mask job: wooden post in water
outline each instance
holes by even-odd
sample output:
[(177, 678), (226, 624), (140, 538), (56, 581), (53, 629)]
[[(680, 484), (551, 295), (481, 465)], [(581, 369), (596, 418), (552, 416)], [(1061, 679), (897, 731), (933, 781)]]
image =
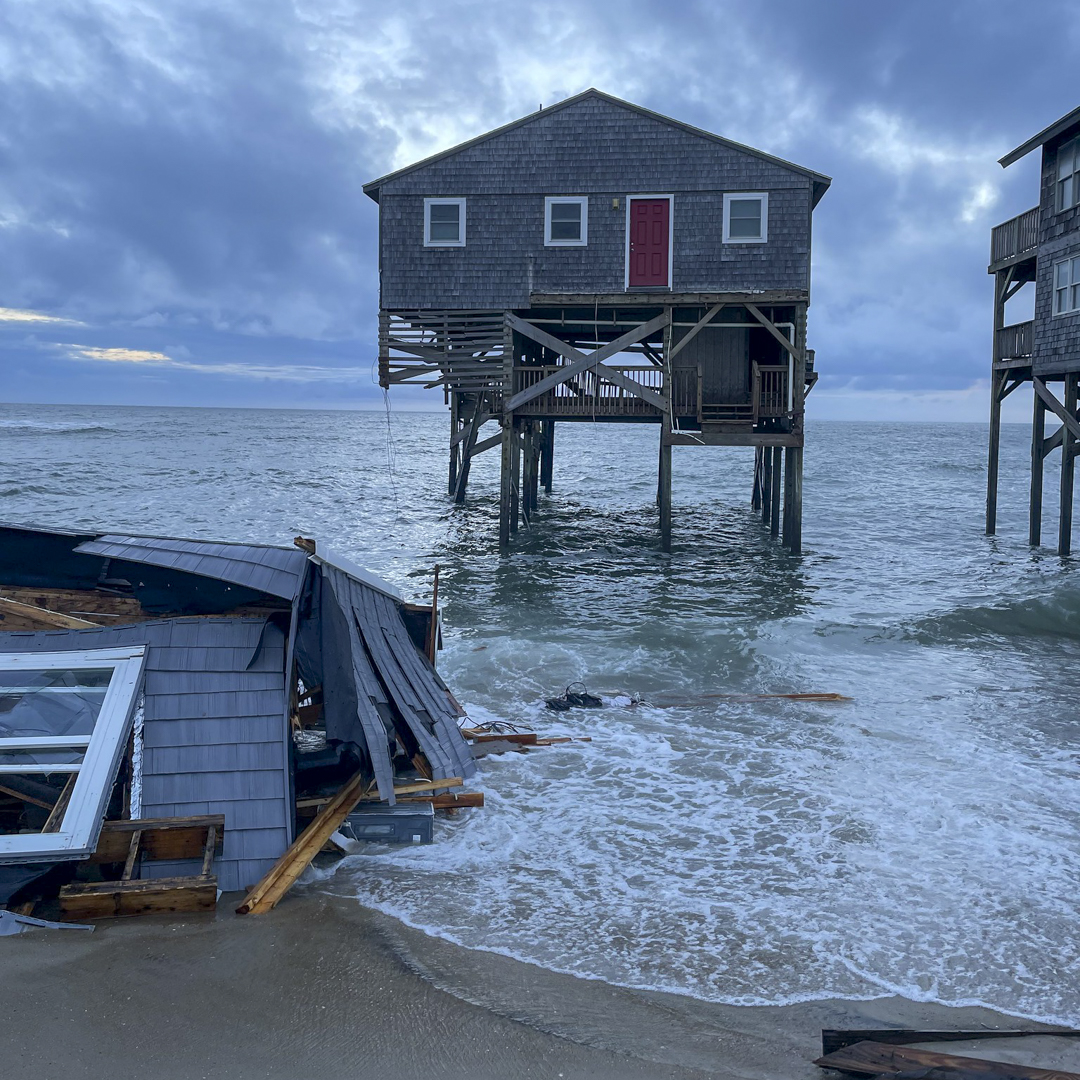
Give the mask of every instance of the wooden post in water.
[[(1062, 425), (1062, 450), (1059, 527), (1059, 554), (1064, 557), (1071, 553), (1072, 525), (1074, 492), (1075, 455), (1077, 448), (1077, 442), (1068, 425)], [(1075, 417), (1077, 412), (1078, 386), (1079, 374), (1074, 371), (1064, 374), (1065, 408), (1069, 415)]]
[(785, 449), (785, 489), (790, 493), (784, 527), (784, 544), (792, 554), (801, 554), (802, 526), (802, 491), (803, 447), (790, 447)]
[(658, 481), (658, 499), (662, 551), (671, 552), (671, 527), (672, 505), (671, 501), (672, 467), (671, 457), (672, 449), (670, 444), (671, 426), (670, 414), (666, 414), (662, 417), (659, 456)]
[(510, 508), (510, 530), (511, 534), (517, 533), (519, 526), (521, 502), (521, 446), (522, 438), (520, 428), (516, 423), (512, 423), (512, 431), (511, 450), (512, 456), (511, 473)]
[(459, 460), (459, 444), (458, 440), (459, 428), (459, 394), (451, 392), (449, 396), (451, 417), (450, 426), (450, 446), (448, 480), (448, 494), (452, 496), (456, 495)]
[(504, 554), (509, 551), (511, 528), (512, 480), (513, 460), (513, 445), (516, 438), (513, 423), (512, 414), (505, 414), (502, 421), (500, 515), (500, 552)]
[(1037, 393), (1034, 393), (1034, 401), (1031, 456), (1031, 483), (1029, 499), (1029, 545), (1038, 547), (1041, 543), (1041, 530), (1043, 495), (1044, 450), (1046, 406)]
[(997, 499), (998, 493), (1001, 405), (1006, 377), (1006, 373), (993, 371), (991, 381), (990, 426), (989, 435), (985, 534), (991, 536), (996, 534)]
[(768, 523), (771, 519), (772, 477), (773, 456), (770, 448), (764, 447), (763, 454), (761, 512), (762, 523)]
[(553, 483), (553, 457), (555, 420), (546, 420), (543, 425), (543, 432), (541, 454), (540, 482), (544, 488), (546, 494), (551, 495)]
[(762, 470), (763, 472), (763, 448), (759, 446), (755, 448), (755, 457), (754, 474), (751, 506), (753, 512), (760, 512), (761, 508)]
[(782, 459), (782, 447), (772, 447), (770, 452), (772, 457), (770, 508), (770, 532), (773, 537), (779, 536), (780, 530)]

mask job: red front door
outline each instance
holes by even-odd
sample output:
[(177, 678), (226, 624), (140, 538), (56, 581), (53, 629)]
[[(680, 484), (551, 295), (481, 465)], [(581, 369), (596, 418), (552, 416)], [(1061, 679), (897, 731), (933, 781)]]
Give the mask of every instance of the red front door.
[(628, 287), (669, 287), (669, 250), (670, 204), (668, 199), (643, 199), (631, 199), (629, 212), (630, 230)]

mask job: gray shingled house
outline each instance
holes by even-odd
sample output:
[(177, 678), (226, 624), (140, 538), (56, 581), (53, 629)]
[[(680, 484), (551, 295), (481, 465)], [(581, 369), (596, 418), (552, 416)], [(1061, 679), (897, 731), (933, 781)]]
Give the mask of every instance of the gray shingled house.
[[(386, 804), (394, 804), (395, 775), (468, 776), (475, 771), (471, 750), (457, 728), (460, 711), (433, 666), (432, 610), (404, 603), (392, 586), (307, 540), (305, 549), (0, 526), (0, 903), (54, 865), (93, 854), (104, 816), (148, 819), (224, 815), (223, 846), (214, 866), (222, 890), (242, 890), (260, 879), (292, 842), (297, 830), (296, 796), (306, 790), (334, 789), (360, 769)], [(307, 753), (293, 739), (302, 709), (325, 736), (325, 747)], [(187, 865), (161, 860), (144, 864), (143, 876), (166, 877), (189, 872)], [(68, 810), (43, 828), (47, 807), (59, 804), (62, 793)]]
[[(1080, 445), (1080, 422), (1078, 418), (1078, 384), (1080, 380), (1080, 111), (1077, 107), (1000, 159), (1005, 168), (1041, 148), (1039, 204), (992, 229), (989, 273), (994, 276), (995, 288), (986, 533), (996, 533), (999, 443), (1002, 401), (1021, 385), (1031, 382), (1035, 390), (1032, 438), (1032, 468), (1029, 509), (1029, 541), (1034, 547), (1041, 543), (1044, 460), (1050, 453), (1061, 448), (1059, 553), (1066, 556), (1071, 550), (1075, 457)], [(1006, 325), (1006, 304), (1029, 285), (1034, 289), (1033, 319)], [(1047, 413), (1062, 425), (1048, 438), (1045, 432)], [(1061, 398), (1050, 388), (1053, 383), (1061, 383)]]
[[(502, 450), (500, 541), (505, 551), (523, 513), (527, 520), (537, 511), (539, 486), (551, 492), (555, 423), (576, 421), (654, 423), (661, 427), (658, 498), (662, 543), (670, 547), (671, 446), (754, 446), (757, 454), (753, 502), (777, 534), (794, 553), (800, 550), (804, 396), (815, 380), (813, 352), (806, 348), (806, 315), (810, 294), (812, 212), (831, 181), (818, 173), (592, 89), (367, 184), (364, 191), (379, 204), (380, 379), (384, 387), (411, 381), (442, 389), (451, 411), (449, 491), (464, 501), (472, 457), (498, 445)], [(499, 434), (481, 437), (488, 421), (500, 424)]]

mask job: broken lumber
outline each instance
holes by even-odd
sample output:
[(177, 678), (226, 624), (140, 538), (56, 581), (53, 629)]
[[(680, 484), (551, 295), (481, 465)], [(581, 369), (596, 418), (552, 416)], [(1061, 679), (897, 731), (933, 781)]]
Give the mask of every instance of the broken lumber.
[(236, 910), (237, 914), (262, 913), (273, 909), (361, 799), (367, 787), (362, 773), (358, 772), (349, 780), (299, 836), (262, 879), (250, 890)]
[(975, 1031), (941, 1031), (893, 1028), (889, 1029), (822, 1029), (822, 1055), (826, 1056), (847, 1047), (863, 1041), (900, 1045), (920, 1042), (945, 1042), (997, 1038), (1014, 1038), (1041, 1035), (1047, 1036), (1080, 1037), (1080, 1030), (1051, 1028), (1019, 1030), (1009, 1029), (1004, 1030), (986, 1029)]
[(484, 806), (484, 794), (480, 792), (445, 793), (447, 794), (410, 796), (399, 801), (406, 802), (430, 802), (435, 809), (480, 808)]
[(823, 1068), (869, 1076), (887, 1076), (899, 1074), (916, 1075), (924, 1080), (987, 1080), (1080, 1080), (1080, 1074), (983, 1059), (959, 1056), (872, 1041), (863, 1041), (816, 1059), (814, 1063)]
[(21, 621), (30, 623), (34, 628), (55, 629), (75, 629), (98, 626), (99, 624), (49, 609), (0, 596), (0, 621), (6, 621), (9, 615)]
[(190, 876), (141, 880), (108, 881), (67, 885), (60, 890), (59, 899), (62, 916), (66, 921), (143, 915), (157, 913), (214, 911), (217, 898), (217, 882), (215, 877)]
[[(461, 776), (431, 781), (419, 781), (395, 786), (394, 791), (395, 798), (406, 795), (433, 792), (445, 788), (463, 786), (464, 780)], [(295, 802), (298, 809), (324, 806), (338, 796), (320, 796), (299, 799)], [(376, 802), (381, 801), (377, 794), (370, 795), (364, 792), (356, 802)]]

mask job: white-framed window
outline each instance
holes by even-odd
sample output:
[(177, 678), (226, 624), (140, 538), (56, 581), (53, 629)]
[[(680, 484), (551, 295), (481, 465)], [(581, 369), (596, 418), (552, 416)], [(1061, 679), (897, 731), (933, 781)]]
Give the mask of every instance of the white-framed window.
[(1057, 158), (1057, 181), (1056, 185), (1057, 211), (1062, 211), (1080, 205), (1080, 136), (1059, 147)]
[(54, 787), (57, 800), (67, 790), (68, 805), (49, 832), (0, 831), (0, 863), (76, 858), (89, 854), (94, 849), (128, 737), (142, 675), (144, 646), (124, 648), (43, 653), (0, 653), (0, 782), (14, 786), (18, 778)]
[(552, 197), (545, 197), (545, 246), (587, 246), (588, 220), (588, 196), (574, 196)]
[(424, 246), (451, 247), (464, 247), (466, 242), (466, 198), (432, 198), (424, 198)]
[(767, 243), (768, 231), (768, 193), (726, 193), (724, 197), (723, 210), (723, 243)]
[(1061, 315), (1080, 311), (1080, 255), (1054, 263), (1054, 284), (1053, 315)]

